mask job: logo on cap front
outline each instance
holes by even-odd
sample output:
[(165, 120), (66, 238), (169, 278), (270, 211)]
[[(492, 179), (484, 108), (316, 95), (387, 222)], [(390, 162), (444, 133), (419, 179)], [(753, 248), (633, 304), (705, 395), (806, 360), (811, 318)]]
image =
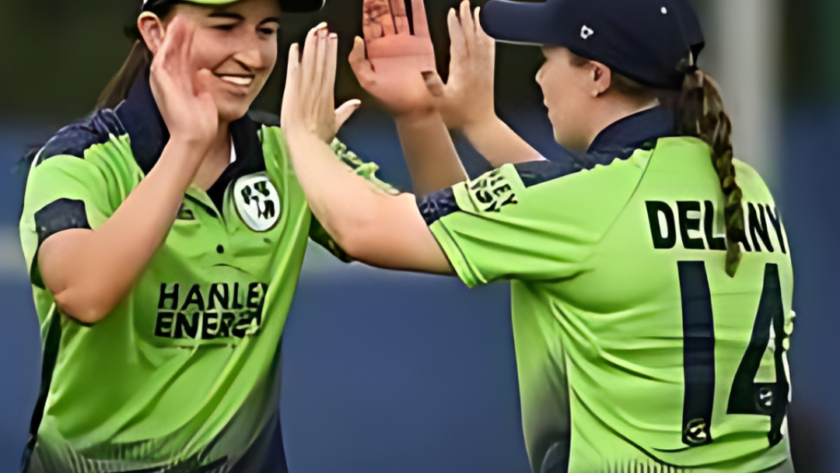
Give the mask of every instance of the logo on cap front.
[(581, 38), (585, 40), (588, 40), (591, 36), (595, 34), (595, 31), (589, 27), (585, 25), (582, 27), (581, 34)]
[(264, 232), (270, 230), (276, 225), (280, 215), (281, 207), (279, 196), (275, 188), (265, 173), (260, 173), (242, 177), (236, 181), (233, 190), (233, 196), (237, 212), (243, 222), (251, 229), (257, 232)]

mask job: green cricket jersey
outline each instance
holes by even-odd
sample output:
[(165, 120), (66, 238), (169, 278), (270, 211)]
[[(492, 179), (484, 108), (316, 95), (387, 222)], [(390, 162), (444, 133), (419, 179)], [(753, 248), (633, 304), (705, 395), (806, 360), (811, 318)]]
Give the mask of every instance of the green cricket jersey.
[[(291, 165), (288, 149), (277, 118), (262, 123), (249, 115), (231, 125), (233, 163), (207, 193), (191, 186), (165, 243), (156, 252), (131, 292), (105, 320), (88, 327), (60, 314), (39, 275), (36, 256), (40, 243), (54, 233), (73, 228), (97, 228), (106, 222), (155, 164), (169, 138), (145, 78), (140, 78), (125, 101), (114, 110), (101, 110), (86, 122), (63, 129), (39, 152), (28, 179), (20, 232), (43, 334), (45, 373), (42, 397), (36, 411), (29, 471), (64, 472), (194, 472), (253, 471), (275, 445), (268, 445), (279, 411), (280, 341), (310, 235), (336, 253), (340, 251), (313, 218)], [(333, 147), (346, 163), (387, 191), (392, 190), (374, 177), (375, 166), (361, 163), (339, 143)]]
[(761, 177), (745, 163), (736, 162), (738, 184), (743, 188), (747, 232), (742, 263), (734, 279), (725, 274), (724, 199), (710, 157), (711, 149), (699, 139), (673, 136), (671, 114), (657, 108), (622, 120), (601, 133), (588, 154), (569, 156), (561, 162), (537, 162), (504, 166), (478, 179), (432, 195), (421, 202), (421, 210), (460, 278), (470, 287), (502, 279), (512, 279), (512, 313), (525, 440), (534, 471), (586, 473), (625, 472), (731, 472), (790, 471), (785, 417), (789, 394), (786, 357), (793, 316), (791, 308), (793, 280), (788, 243), (776, 204)]

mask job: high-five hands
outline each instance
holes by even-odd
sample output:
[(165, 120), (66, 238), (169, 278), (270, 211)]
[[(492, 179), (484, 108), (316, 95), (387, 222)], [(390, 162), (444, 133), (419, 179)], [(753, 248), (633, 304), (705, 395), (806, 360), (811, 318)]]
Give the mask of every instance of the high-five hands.
[(435, 57), (423, 0), (411, 0), (414, 20), (412, 33), (404, 0), (364, 0), (363, 22), (364, 40), (357, 37), (349, 59), (352, 68), (362, 87), (381, 102), (392, 115), (397, 116), (419, 112), (433, 112), (435, 108), (434, 101), (425, 84), (424, 75), (436, 74)]
[(164, 38), (151, 64), (150, 83), (163, 119), (173, 140), (180, 140), (195, 146), (209, 146), (217, 135), (219, 126), (218, 111), (214, 100), (209, 91), (211, 82), (214, 78), (211, 72), (205, 68), (200, 69), (195, 66), (192, 55), (192, 47), (196, 26), (189, 20), (177, 15), (166, 30)]
[(435, 103), (445, 122), (450, 129), (462, 130), (496, 118), (494, 102), (495, 40), (486, 34), (482, 28), (479, 21), (480, 7), (471, 13), (469, 0), (462, 0), (459, 15), (454, 8), (450, 10), (447, 20), (451, 43), (449, 77), (445, 84), (436, 72), (425, 75), (427, 86), (435, 99)]
[(286, 84), (281, 115), (281, 127), (288, 133), (310, 132), (327, 143), (331, 142), (340, 128), (358, 108), (361, 102), (357, 100), (350, 100), (334, 111), (338, 40), (337, 34), (328, 32), (327, 24), (323, 23), (310, 30), (306, 38), (302, 58), (298, 43), (293, 44), (290, 50)]
[(478, 21), (480, 10), (471, 11), (469, 0), (461, 2), (459, 14), (453, 8), (448, 14), (448, 27), (451, 39), (451, 57), (449, 79), (445, 84), (437, 73), (433, 47), (423, 0), (411, 0), (414, 17), (413, 34), (410, 27), (404, 0), (364, 0), (363, 26), (365, 39), (357, 38), (350, 56), (350, 63), (361, 85), (395, 116), (438, 110), (449, 128), (462, 130), (483, 121), (495, 120), (494, 97), (495, 41), (484, 32)]

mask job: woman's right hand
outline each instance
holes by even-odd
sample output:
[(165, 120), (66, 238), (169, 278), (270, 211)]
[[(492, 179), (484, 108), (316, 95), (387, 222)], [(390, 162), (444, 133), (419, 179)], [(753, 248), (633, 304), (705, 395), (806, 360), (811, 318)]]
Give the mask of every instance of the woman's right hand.
[(436, 106), (448, 128), (463, 131), (467, 128), (496, 120), (494, 101), (495, 41), (482, 30), (479, 19), (480, 7), (471, 12), (469, 0), (463, 0), (460, 6), (460, 16), (451, 8), (448, 17), (448, 26), (451, 42), (451, 53), (449, 77), (445, 84), (436, 73), (425, 74), (427, 87), (435, 99)]
[(173, 20), (166, 30), (164, 39), (151, 64), (150, 84), (158, 107), (170, 134), (171, 140), (195, 146), (209, 146), (217, 135), (219, 125), (218, 110), (210, 91), (210, 84), (214, 77), (209, 69), (196, 67), (191, 56), (192, 45), (196, 26), (189, 20), (178, 14)]

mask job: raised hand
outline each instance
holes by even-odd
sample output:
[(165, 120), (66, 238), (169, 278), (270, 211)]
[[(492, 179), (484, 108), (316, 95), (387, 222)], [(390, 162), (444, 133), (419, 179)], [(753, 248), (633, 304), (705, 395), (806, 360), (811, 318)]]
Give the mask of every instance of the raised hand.
[(310, 31), (306, 38), (302, 57), (298, 44), (293, 44), (290, 50), (286, 85), (281, 116), (281, 126), (288, 134), (301, 133), (312, 133), (325, 142), (330, 142), (344, 123), (360, 105), (359, 100), (352, 100), (333, 110), (335, 100), (334, 96), (337, 61), (338, 38), (336, 34), (329, 32), (325, 23), (321, 23)]
[(364, 40), (357, 37), (350, 58), (350, 63), (362, 87), (381, 102), (394, 116), (434, 110), (434, 101), (425, 84), (424, 76), (436, 71), (434, 50), (429, 33), (427, 17), (423, 0), (411, 0), (414, 20), (412, 33), (406, 9), (405, 0), (365, 0), (363, 20)]
[(195, 66), (191, 53), (196, 26), (179, 14), (170, 24), (166, 30), (164, 39), (151, 64), (150, 82), (159, 109), (172, 139), (179, 140), (200, 146), (204, 145), (209, 146), (217, 135), (219, 125), (218, 110), (214, 100), (209, 91), (209, 83), (215, 78), (209, 69), (200, 69)]
[(435, 98), (435, 103), (445, 122), (449, 128), (461, 130), (496, 118), (494, 103), (495, 41), (484, 32), (479, 21), (480, 7), (471, 13), (469, 0), (464, 0), (460, 6), (460, 15), (456, 14), (455, 9), (451, 9), (447, 19), (451, 42), (451, 55), (448, 81), (444, 84), (437, 73), (426, 74), (426, 81), (431, 93)]

